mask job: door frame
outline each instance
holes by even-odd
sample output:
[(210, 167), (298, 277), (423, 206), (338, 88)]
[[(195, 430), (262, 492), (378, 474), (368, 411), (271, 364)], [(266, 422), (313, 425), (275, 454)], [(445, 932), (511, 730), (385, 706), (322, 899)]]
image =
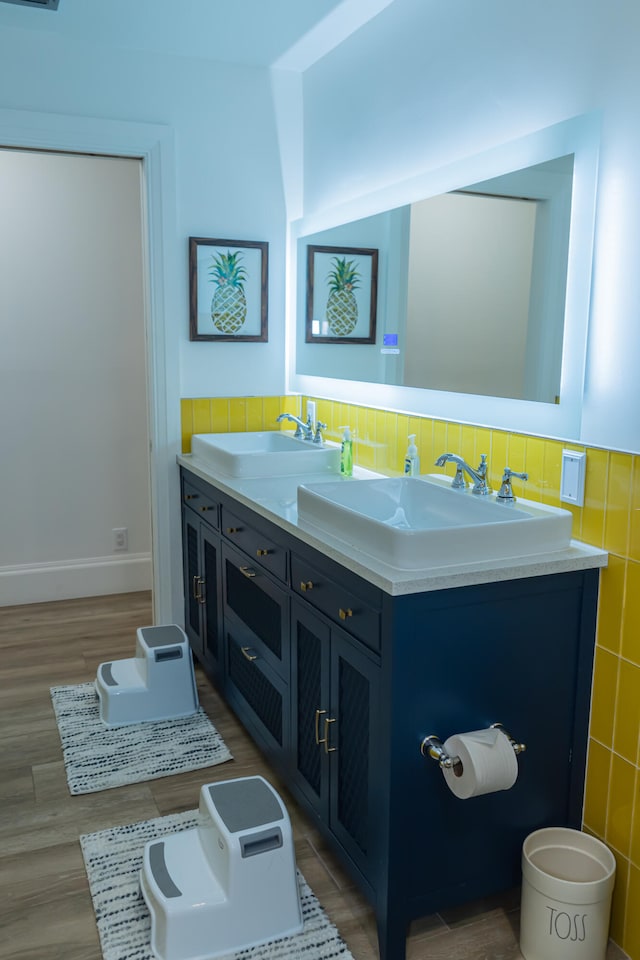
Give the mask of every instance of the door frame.
[(175, 213), (176, 186), (174, 137), (171, 126), (26, 111), (0, 109), (0, 145), (10, 148), (134, 158), (142, 161), (142, 196), (144, 312), (147, 370), (147, 409), (150, 449), (150, 501), (154, 623), (180, 622), (182, 608), (181, 535), (179, 509), (179, 475), (176, 459), (179, 450), (180, 418), (178, 331), (170, 326), (167, 319), (180, 316), (176, 286), (176, 263), (180, 262)]

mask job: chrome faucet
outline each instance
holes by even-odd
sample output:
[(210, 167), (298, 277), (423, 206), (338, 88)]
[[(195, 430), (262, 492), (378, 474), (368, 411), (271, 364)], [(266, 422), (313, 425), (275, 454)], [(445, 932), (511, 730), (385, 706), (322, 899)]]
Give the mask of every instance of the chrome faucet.
[(448, 462), (452, 462), (457, 465), (456, 474), (452, 482), (452, 487), (458, 489), (462, 489), (466, 487), (464, 476), (465, 471), (473, 481), (472, 493), (479, 495), (488, 495), (491, 491), (487, 481), (487, 458), (485, 454), (482, 454), (480, 463), (477, 469), (473, 469), (460, 457), (451, 453), (445, 453), (438, 457), (434, 464), (438, 466), (443, 466)]
[(280, 414), (276, 419), (276, 422), (282, 422), (284, 419), (297, 424), (297, 426), (294, 435), (295, 438), (313, 441), (313, 428), (309, 417), (306, 423), (294, 415), (285, 412)]

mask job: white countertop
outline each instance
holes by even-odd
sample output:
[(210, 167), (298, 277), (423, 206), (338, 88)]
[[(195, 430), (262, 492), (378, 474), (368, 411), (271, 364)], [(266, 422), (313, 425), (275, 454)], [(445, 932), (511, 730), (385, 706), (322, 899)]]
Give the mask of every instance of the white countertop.
[(302, 541), (392, 595), (400, 595), (580, 570), (605, 567), (608, 560), (607, 552), (573, 539), (568, 550), (505, 561), (487, 561), (408, 570), (393, 567), (342, 542), (298, 518), (297, 503), (297, 487), (302, 483), (320, 483), (340, 479), (346, 483), (383, 475), (355, 466), (353, 478), (339, 477), (335, 473), (309, 474), (298, 476), (248, 479), (236, 478), (217, 473), (205, 462), (185, 453), (176, 457), (179, 464)]

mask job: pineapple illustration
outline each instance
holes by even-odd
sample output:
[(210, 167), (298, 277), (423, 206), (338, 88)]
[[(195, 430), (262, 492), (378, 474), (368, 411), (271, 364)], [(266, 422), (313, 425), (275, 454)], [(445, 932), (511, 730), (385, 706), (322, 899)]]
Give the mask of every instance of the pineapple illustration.
[(211, 280), (217, 287), (212, 300), (211, 309), (211, 315), (214, 326), (224, 334), (235, 334), (243, 325), (246, 319), (247, 306), (244, 285), (247, 277), (246, 270), (241, 262), (242, 253), (238, 251), (233, 253), (228, 250), (226, 254), (221, 253), (212, 258), (213, 262), (209, 270)]
[(353, 260), (347, 261), (346, 257), (336, 257), (332, 258), (333, 267), (328, 276), (328, 284), (330, 292), (327, 303), (326, 316), (331, 332), (337, 336), (346, 336), (354, 330), (358, 320), (358, 308), (356, 299), (353, 292), (359, 285), (360, 275)]

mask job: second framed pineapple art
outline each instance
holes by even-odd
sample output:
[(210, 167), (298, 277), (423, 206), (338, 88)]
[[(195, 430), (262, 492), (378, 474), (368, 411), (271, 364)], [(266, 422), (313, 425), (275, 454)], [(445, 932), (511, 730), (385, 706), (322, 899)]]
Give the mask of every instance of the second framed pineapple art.
[(308, 245), (307, 250), (307, 293), (305, 339), (308, 343), (337, 343), (374, 344), (376, 337), (378, 250), (373, 248), (344, 248)]
[(190, 237), (189, 242), (190, 335), (190, 340), (211, 341), (243, 341), (266, 342), (268, 338), (268, 242), (240, 241)]

